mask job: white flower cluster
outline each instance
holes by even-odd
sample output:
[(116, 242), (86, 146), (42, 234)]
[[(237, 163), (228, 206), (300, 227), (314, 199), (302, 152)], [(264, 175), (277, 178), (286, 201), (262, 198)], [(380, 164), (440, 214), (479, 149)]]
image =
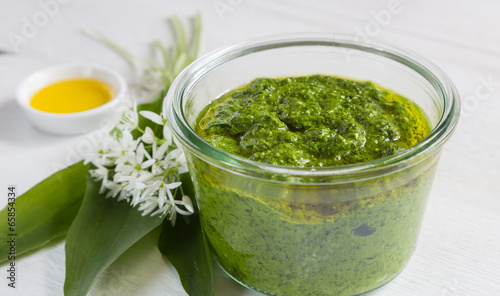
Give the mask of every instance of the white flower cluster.
[[(186, 160), (182, 151), (173, 140), (171, 132), (166, 123), (165, 117), (150, 111), (140, 111), (140, 115), (163, 127), (163, 138), (156, 137), (152, 129), (146, 126), (145, 131), (138, 127), (139, 116), (136, 105), (131, 109), (124, 113), (119, 124), (101, 140), (95, 151), (85, 157), (85, 163), (91, 163), (96, 167), (89, 172), (95, 181), (103, 181), (99, 193), (107, 192), (106, 197), (116, 197), (118, 201), (125, 200), (134, 207), (138, 205), (138, 210), (142, 212), (142, 216), (149, 214), (154, 215), (168, 216), (172, 223), (175, 224), (176, 214), (189, 215), (193, 213), (193, 206), (190, 197), (183, 194), (179, 175), (187, 172)], [(132, 131), (139, 131), (143, 135), (134, 139)], [(173, 199), (179, 189), (182, 195), (182, 199)]]

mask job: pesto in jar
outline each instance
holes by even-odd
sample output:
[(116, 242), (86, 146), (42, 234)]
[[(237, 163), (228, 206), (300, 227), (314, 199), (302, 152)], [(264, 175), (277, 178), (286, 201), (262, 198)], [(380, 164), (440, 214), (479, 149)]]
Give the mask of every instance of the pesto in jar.
[(301, 167), (319, 167), (351, 164), (373, 160), (399, 152), (412, 146), (421, 140), (431, 131), (424, 114), (418, 106), (406, 98), (368, 82), (355, 81), (331, 76), (314, 75), (279, 79), (263, 78), (254, 80), (248, 85), (228, 93), (214, 101), (201, 116), (197, 125), (197, 133), (214, 146), (230, 153), (238, 155), (257, 161), (277, 165)]
[[(334, 295), (356, 295), (373, 289), (389, 281), (403, 269), (413, 253), (432, 180), (436, 162), (431, 157), (408, 169), (387, 175), (333, 186), (286, 184), (269, 179), (256, 180), (219, 168), (192, 155), (187, 155), (196, 190), (203, 230), (220, 265), (236, 280), (249, 287), (273, 295), (293, 296)], [(195, 130), (203, 138), (214, 146), (227, 152), (257, 161), (276, 165), (300, 167), (321, 167), (352, 164), (374, 160), (397, 153), (412, 146), (424, 138), (431, 131), (425, 115), (417, 105), (405, 98), (370, 82), (364, 82), (323, 75), (273, 79), (261, 77), (240, 88), (230, 91), (214, 101), (199, 115)]]

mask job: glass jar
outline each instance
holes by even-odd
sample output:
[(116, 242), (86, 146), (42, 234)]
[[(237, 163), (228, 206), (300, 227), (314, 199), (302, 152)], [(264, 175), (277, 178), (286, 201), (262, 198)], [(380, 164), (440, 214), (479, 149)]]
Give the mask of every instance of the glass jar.
[[(459, 99), (457, 91), (445, 74), (431, 63), (423, 58), (382, 43), (358, 40), (354, 37), (331, 34), (294, 34), (266, 38), (251, 42), (247, 42), (214, 51), (197, 60), (183, 71), (172, 84), (163, 106), (174, 135), (184, 149), (195, 188), (202, 228), (214, 255), (221, 267), (234, 279), (247, 287), (272, 295), (357, 295), (374, 289), (388, 282), (403, 270), (415, 249), (428, 198), (442, 146), (453, 132), (459, 117)], [(227, 153), (210, 145), (194, 132), (198, 116), (209, 103), (224, 93), (248, 83), (258, 77), (280, 77), (306, 75), (323, 74), (370, 81), (402, 95), (418, 104), (425, 112), (433, 129), (426, 138), (414, 146), (399, 153), (373, 161), (343, 166), (314, 168), (297, 168), (260, 163)]]

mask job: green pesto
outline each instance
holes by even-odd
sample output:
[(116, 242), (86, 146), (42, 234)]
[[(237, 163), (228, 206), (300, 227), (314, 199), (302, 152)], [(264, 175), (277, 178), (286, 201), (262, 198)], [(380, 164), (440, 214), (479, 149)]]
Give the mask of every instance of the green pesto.
[(370, 82), (350, 80), (337, 77), (320, 75), (276, 79), (268, 78), (260, 78), (241, 88), (229, 92), (213, 102), (202, 114), (196, 127), (198, 133), (211, 144), (227, 152), (257, 161), (277, 165), (304, 167), (316, 167), (342, 165), (370, 161), (399, 152), (412, 146), (421, 140), (429, 133), (430, 129), (426, 119), (419, 107), (409, 100), (395, 93), (377, 86)]
[[(245, 190), (244, 187), (265, 186), (259, 183), (245, 182), (242, 177), (216, 172), (217, 168), (208, 165), (195, 159), (191, 171), (195, 170), (195, 185), (200, 211), (201, 224), (215, 257), (219, 263), (234, 279), (247, 286), (271, 295), (290, 296), (318, 296), (322, 295), (339, 296), (357, 295), (376, 288), (390, 281), (404, 269), (415, 249), (426, 204), (436, 166), (432, 166), (419, 176), (402, 185), (385, 192), (380, 192), (363, 199), (348, 201), (317, 203), (295, 203), (278, 199), (274, 199), (255, 194), (255, 190)], [(379, 178), (373, 182), (391, 184), (398, 179), (407, 179), (407, 173), (391, 177)], [(356, 183), (351, 191), (356, 192), (356, 187), (371, 186), (363, 183)]]
[[(188, 154), (190, 170), (193, 174), (203, 230), (219, 263), (226, 271), (243, 284), (272, 295), (297, 296), (334, 295), (339, 296), (356, 295), (373, 289), (389, 281), (403, 269), (414, 251), (435, 167), (432, 160), (423, 161), (418, 167), (381, 177), (337, 186), (277, 185), (271, 181), (257, 181), (215, 167), (194, 156)], [(279, 79), (262, 78), (254, 80), (248, 85), (229, 92), (213, 102), (200, 114), (196, 127), (198, 134), (215, 146), (230, 153), (271, 164), (304, 167), (343, 165), (373, 160), (396, 153), (410, 147), (425, 137), (430, 129), (423, 112), (414, 104), (401, 96), (370, 83), (329, 76), (314, 75)]]

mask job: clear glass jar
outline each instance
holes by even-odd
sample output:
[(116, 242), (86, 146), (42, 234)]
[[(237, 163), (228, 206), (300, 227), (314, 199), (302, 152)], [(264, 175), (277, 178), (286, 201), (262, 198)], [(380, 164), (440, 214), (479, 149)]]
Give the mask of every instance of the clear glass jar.
[[(459, 116), (459, 99), (457, 91), (445, 74), (431, 63), (420, 57), (378, 42), (362, 42), (353, 37), (330, 34), (299, 34), (266, 38), (221, 49), (208, 54), (193, 63), (180, 74), (171, 86), (163, 106), (175, 136), (185, 151), (191, 175), (194, 182), (203, 230), (215, 256), (220, 265), (230, 276), (247, 287), (272, 295), (357, 295), (374, 289), (388, 282), (404, 269), (416, 247), (418, 235), (442, 146), (453, 132)], [(427, 137), (416, 145), (400, 153), (373, 161), (343, 166), (315, 168), (298, 168), (270, 165), (249, 160), (220, 150), (210, 145), (196, 134), (193, 128), (201, 111), (212, 101), (224, 93), (245, 84), (258, 77), (283, 77), (309, 74), (323, 74), (370, 81), (404, 96), (417, 103), (426, 113), (433, 130)]]

